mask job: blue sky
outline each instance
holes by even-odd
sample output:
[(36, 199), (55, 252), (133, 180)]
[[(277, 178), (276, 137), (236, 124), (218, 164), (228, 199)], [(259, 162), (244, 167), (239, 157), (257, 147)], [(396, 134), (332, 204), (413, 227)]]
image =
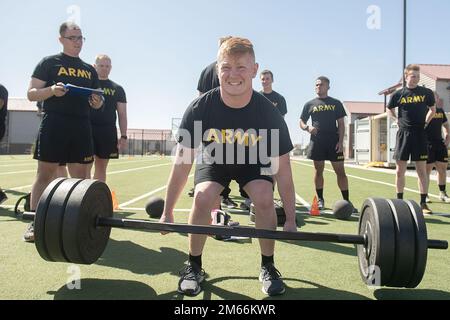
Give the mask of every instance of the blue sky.
[[(11, 96), (25, 96), (31, 73), (42, 57), (60, 52), (61, 48), (57, 40), (59, 23), (69, 19), (80, 19), (86, 41), (81, 56), (83, 60), (92, 63), (97, 52), (109, 54), (113, 60), (112, 79), (123, 85), (128, 95), (130, 128), (171, 129), (171, 118), (182, 117), (185, 109), (196, 96), (196, 86), (201, 70), (216, 59), (218, 37), (226, 35), (237, 35), (249, 38), (254, 44), (260, 68), (273, 70), (275, 76), (274, 89), (287, 98), (289, 112), (286, 119), (294, 142), (308, 141), (298, 127), (298, 121), (304, 104), (314, 97), (314, 79), (321, 74), (331, 78), (332, 84), (330, 95), (341, 100), (384, 101), (376, 93), (393, 84), (401, 77), (402, 61), (402, 28), (403, 0), (346, 0), (342, 1), (322, 0), (309, 1), (299, 0), (247, 0), (211, 1), (201, 0), (183, 1), (179, 0), (155, 1), (131, 0), (127, 1), (101, 0), (46, 1), (0, 0), (2, 38), (0, 66), (0, 81), (8, 88)], [(408, 30), (407, 63), (449, 63), (450, 43), (447, 36), (450, 11), (450, 0), (408, 0)], [(254, 89), (261, 89), (259, 79), (255, 79)], [(373, 5), (379, 14), (374, 15)]]

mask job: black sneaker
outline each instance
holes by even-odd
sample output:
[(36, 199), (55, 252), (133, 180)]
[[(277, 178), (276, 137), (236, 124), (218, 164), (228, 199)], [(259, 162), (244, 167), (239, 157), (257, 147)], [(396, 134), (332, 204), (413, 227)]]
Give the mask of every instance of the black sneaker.
[(6, 194), (3, 190), (0, 190), (0, 204), (1, 204), (7, 200), (8, 198)]
[(237, 208), (238, 205), (234, 201), (229, 198), (224, 198), (222, 201), (222, 205), (227, 208), (231, 209), (233, 208)]
[(262, 288), (262, 292), (270, 296), (282, 295), (285, 291), (285, 286), (283, 281), (282, 281), (280, 272), (276, 269), (274, 265), (270, 263), (262, 267), (259, 278), (260, 282), (263, 284)]
[(239, 206), (241, 210), (248, 211), (250, 211), (250, 207), (244, 202), (241, 202)]
[(23, 236), (23, 240), (26, 242), (33, 243), (35, 238), (34, 237), (34, 223), (30, 223), (24, 235)]
[(423, 214), (429, 214), (429, 215), (433, 214), (432, 210), (430, 209), (426, 203), (421, 203), (421, 208), (423, 212)]
[(202, 290), (200, 285), (205, 278), (205, 271), (199, 267), (194, 263), (189, 262), (180, 272), (180, 278), (177, 291), (183, 295), (194, 296), (198, 295)]

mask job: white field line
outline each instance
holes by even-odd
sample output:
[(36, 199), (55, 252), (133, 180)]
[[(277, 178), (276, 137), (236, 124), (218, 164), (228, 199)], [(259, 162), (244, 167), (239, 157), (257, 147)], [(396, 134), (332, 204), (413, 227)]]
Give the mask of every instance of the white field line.
[[(155, 158), (154, 159), (136, 160), (110, 160), (108, 166), (122, 165), (138, 163), (154, 162), (163, 159)], [(0, 167), (17, 167), (32, 166), (36, 166), (37, 169), (37, 163), (39, 163), (35, 160), (32, 160), (32, 162), (19, 164), (1, 164)], [(8, 173), (10, 172), (6, 172), (6, 174)]]
[(25, 185), (27, 186), (23, 186), (11, 188), (7, 188), (4, 190), (7, 190), (16, 191), (25, 189), (30, 188), (33, 186), (31, 185)]
[[(119, 171), (108, 172), (107, 175), (112, 175), (129, 172), (142, 170), (159, 167), (171, 165), (171, 163), (166, 163), (168, 164), (163, 164), (151, 166), (142, 167), (125, 170)], [(32, 187), (32, 185), (25, 185), (27, 186), (23, 186), (11, 188), (5, 188), (5, 190), (10, 190), (15, 191), (24, 189)], [(32, 171), (26, 171), (29, 172), (37, 172), (34, 170)], [(10, 174), (14, 174), (12, 173), (7, 173)]]
[(14, 167), (29, 166), (33, 166), (37, 165), (37, 164), (36, 160), (35, 162), (32, 162), (24, 164), (6, 164), (0, 165), (0, 167)]
[(138, 171), (147, 169), (160, 167), (172, 165), (171, 161), (170, 163), (156, 165), (143, 167), (136, 168), (130, 169), (125, 170), (117, 171), (108, 172), (107, 175), (112, 175), (124, 173)]
[[(380, 181), (363, 178), (358, 176), (350, 175), (347, 174), (347, 177), (372, 183), (379, 184), (396, 188), (395, 184), (388, 183)], [(305, 166), (314, 168), (314, 166), (309, 164), (301, 163), (297, 161), (292, 161), (295, 163), (302, 166)], [(413, 193), (420, 194), (420, 191), (408, 188), (403, 189), (405, 190)], [(434, 198), (439, 199), (439, 195), (429, 194), (429, 196)], [(334, 170), (329, 169), (325, 169), (325, 171), (334, 173)]]
[(0, 175), (10, 175), (19, 174), (30, 173), (34, 173), (36, 172), (36, 168), (35, 170), (28, 170), (22, 171), (8, 172), (0, 173)]
[[(121, 210), (139, 211), (146, 211), (146, 209), (144, 208), (138, 208), (124, 207), (120, 207)], [(175, 209), (174, 212), (189, 212), (192, 210), (190, 209)]]
[[(166, 184), (165, 186), (161, 187), (150, 192), (145, 194), (126, 202), (119, 205), (119, 208), (122, 209), (127, 209), (131, 210), (132, 209), (126, 207), (137, 202), (141, 200), (151, 196), (164, 190), (168, 187), (167, 186)], [(188, 177), (190, 178), (194, 176), (193, 174)]]
[(150, 159), (140, 160), (122, 160), (112, 159), (109, 161), (108, 168), (109, 166), (118, 165), (124, 165), (129, 164), (142, 163), (153, 162), (162, 160), (164, 159), (154, 158)]
[[(391, 175), (396, 175), (396, 171), (392, 169), (384, 168), (378, 168), (364, 167), (359, 165), (353, 164), (345, 164), (345, 167), (349, 168), (378, 173), (385, 173)], [(408, 177), (417, 178), (417, 176), (416, 172), (406, 171), (405, 175)], [(430, 174), (430, 179), (434, 181), (437, 181), (437, 174), (435, 170)], [(300, 162), (309, 163), (311, 162), (311, 160), (301, 159), (295, 159), (291, 160), (294, 162), (296, 161)], [(447, 178), (447, 182), (450, 182), (450, 176), (448, 177)]]

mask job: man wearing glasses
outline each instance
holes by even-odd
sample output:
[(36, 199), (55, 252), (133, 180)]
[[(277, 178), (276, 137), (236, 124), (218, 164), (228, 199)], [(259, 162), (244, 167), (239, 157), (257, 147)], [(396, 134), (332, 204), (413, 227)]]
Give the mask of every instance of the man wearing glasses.
[[(72, 178), (85, 178), (88, 164), (94, 161), (91, 127), (89, 119), (89, 108), (100, 109), (103, 104), (103, 98), (98, 95), (91, 95), (87, 97), (73, 94), (65, 88), (66, 83), (81, 87), (96, 89), (100, 87), (97, 73), (94, 67), (82, 61), (79, 57), (85, 39), (79, 26), (71, 22), (65, 22), (60, 27), (60, 35), (59, 40), (63, 47), (63, 52), (43, 59), (34, 70), (27, 95), (30, 101), (44, 101), (44, 117), (42, 121), (35, 147), (34, 159), (38, 160), (37, 176), (31, 192), (31, 211), (36, 210), (38, 202), (44, 190), (55, 177), (60, 163), (67, 163)], [(32, 223), (23, 237), (26, 242), (34, 242), (34, 233)]]

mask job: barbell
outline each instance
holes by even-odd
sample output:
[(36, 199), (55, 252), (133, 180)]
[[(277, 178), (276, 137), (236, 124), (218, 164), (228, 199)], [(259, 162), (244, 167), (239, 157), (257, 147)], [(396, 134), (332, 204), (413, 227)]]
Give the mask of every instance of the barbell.
[(369, 285), (412, 288), (417, 287), (423, 278), (426, 267), (428, 249), (448, 249), (448, 242), (440, 240), (428, 240), (425, 221), (420, 207), (413, 201), (378, 199), (372, 198), (365, 201), (362, 207), (357, 235), (343, 234), (274, 231), (238, 226), (207, 226), (150, 222), (152, 221), (113, 218), (111, 191), (106, 184), (95, 180), (82, 180), (61, 178), (54, 181), (46, 188), (41, 197), (35, 213), (24, 212), (23, 220), (34, 220), (35, 246), (40, 256), (48, 262), (66, 262), (80, 264), (93, 264), (101, 257), (107, 245), (110, 236), (111, 228), (116, 228), (172, 232), (177, 233), (214, 235), (223, 237), (230, 236), (284, 240), (312, 241), (351, 244), (356, 244), (361, 276), (364, 282)]

